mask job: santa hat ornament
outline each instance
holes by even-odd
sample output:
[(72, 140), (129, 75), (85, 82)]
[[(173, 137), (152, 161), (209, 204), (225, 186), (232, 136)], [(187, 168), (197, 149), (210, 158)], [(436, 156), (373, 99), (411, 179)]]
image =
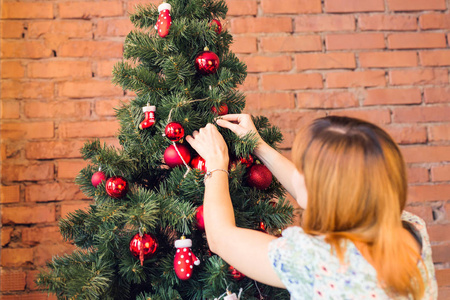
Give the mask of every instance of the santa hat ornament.
[(169, 32), (170, 27), (172, 23), (172, 19), (170, 14), (171, 6), (169, 3), (164, 2), (158, 6), (159, 16), (159, 17), (155, 26), (155, 28), (158, 32), (159, 36), (163, 38), (167, 36)]
[(193, 269), (193, 265), (200, 265), (200, 260), (193, 254), (191, 249), (192, 245), (192, 239), (187, 239), (184, 235), (180, 239), (175, 241), (175, 246), (177, 249), (174, 259), (174, 269), (176, 274), (179, 279), (183, 280), (187, 280), (192, 277)]

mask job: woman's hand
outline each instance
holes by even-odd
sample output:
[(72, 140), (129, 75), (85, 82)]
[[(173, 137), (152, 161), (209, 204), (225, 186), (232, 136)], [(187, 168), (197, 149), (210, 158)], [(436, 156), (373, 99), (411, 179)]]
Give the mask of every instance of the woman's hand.
[(258, 139), (258, 144), (262, 142), (262, 140), (252, 120), (250, 115), (246, 114), (227, 114), (229, 115), (224, 115), (216, 119), (216, 123), (221, 127), (229, 129), (233, 132), (240, 137), (242, 137), (249, 133), (253, 133)]
[(205, 160), (207, 169), (210, 170), (218, 168), (227, 170), (229, 161), (228, 150), (227, 146), (222, 136), (215, 126), (211, 124), (207, 124), (204, 128), (202, 128), (198, 131), (193, 132), (192, 136), (187, 136), (186, 140), (199, 155)]

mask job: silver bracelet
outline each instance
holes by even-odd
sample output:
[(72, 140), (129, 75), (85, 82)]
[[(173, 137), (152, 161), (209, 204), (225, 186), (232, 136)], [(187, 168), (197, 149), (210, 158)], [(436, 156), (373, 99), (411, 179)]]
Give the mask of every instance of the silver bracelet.
[(210, 171), (207, 171), (207, 172), (204, 177), (204, 181), (212, 176), (212, 173), (216, 171), (221, 171), (225, 172), (229, 177), (229, 172), (227, 170), (218, 168), (219, 169), (214, 169)]

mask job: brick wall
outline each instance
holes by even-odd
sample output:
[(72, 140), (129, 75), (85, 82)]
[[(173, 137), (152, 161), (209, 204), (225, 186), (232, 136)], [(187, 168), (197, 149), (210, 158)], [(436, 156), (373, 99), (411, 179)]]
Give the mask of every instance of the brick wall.
[[(450, 95), (449, 76), (450, 56), (449, 41), (450, 17), (448, 0), (229, 0), (229, 18), (223, 22), (236, 38), (232, 49), (248, 66), (248, 77), (241, 89), (247, 93), (247, 112), (268, 116), (284, 132), (285, 140), (282, 146), (287, 156), (296, 130), (305, 120), (330, 114), (360, 117), (376, 123), (389, 131), (400, 144), (409, 167), (409, 209), (427, 221), (433, 249), (441, 300), (450, 298)], [(121, 58), (124, 38), (132, 28), (126, 12), (132, 11), (137, 1), (3, 0), (1, 9), (1, 139), (1, 209), (2, 213), (0, 294), (2, 299), (47, 299), (47, 295), (36, 290), (33, 280), (37, 271), (52, 255), (72, 250), (72, 246), (63, 242), (58, 232), (57, 220), (73, 210), (86, 207), (89, 202), (72, 181), (85, 164), (80, 158), (79, 149), (87, 138), (96, 137), (109, 143), (118, 145), (114, 135), (118, 128), (113, 109), (121, 101), (133, 98), (110, 83), (112, 66)]]

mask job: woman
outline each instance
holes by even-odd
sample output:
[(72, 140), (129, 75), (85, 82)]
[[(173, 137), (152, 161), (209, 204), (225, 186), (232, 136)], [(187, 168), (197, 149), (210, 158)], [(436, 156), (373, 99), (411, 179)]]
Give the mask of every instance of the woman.
[(225, 142), (215, 126), (210, 124), (185, 139), (206, 161), (206, 167), (211, 173), (205, 181), (204, 215), (207, 238), (211, 250), (249, 277), (269, 285), (288, 288), (292, 299), (328, 298), (333, 299), (376, 298), (437, 299), (437, 290), (429, 242), (424, 223), (421, 219), (403, 211), (406, 201), (407, 185), (404, 161), (397, 146), (387, 133), (375, 125), (359, 120), (342, 117), (327, 117), (315, 120), (298, 134), (292, 150), (294, 164), (266, 144), (259, 136), (249, 115), (226, 115), (217, 120), (217, 125), (228, 129), (241, 136), (253, 131), (260, 139), (254, 152), (305, 210), (301, 227), (292, 227), (283, 231), (283, 237), (278, 238), (256, 231), (236, 227), (228, 186), (228, 151)]

